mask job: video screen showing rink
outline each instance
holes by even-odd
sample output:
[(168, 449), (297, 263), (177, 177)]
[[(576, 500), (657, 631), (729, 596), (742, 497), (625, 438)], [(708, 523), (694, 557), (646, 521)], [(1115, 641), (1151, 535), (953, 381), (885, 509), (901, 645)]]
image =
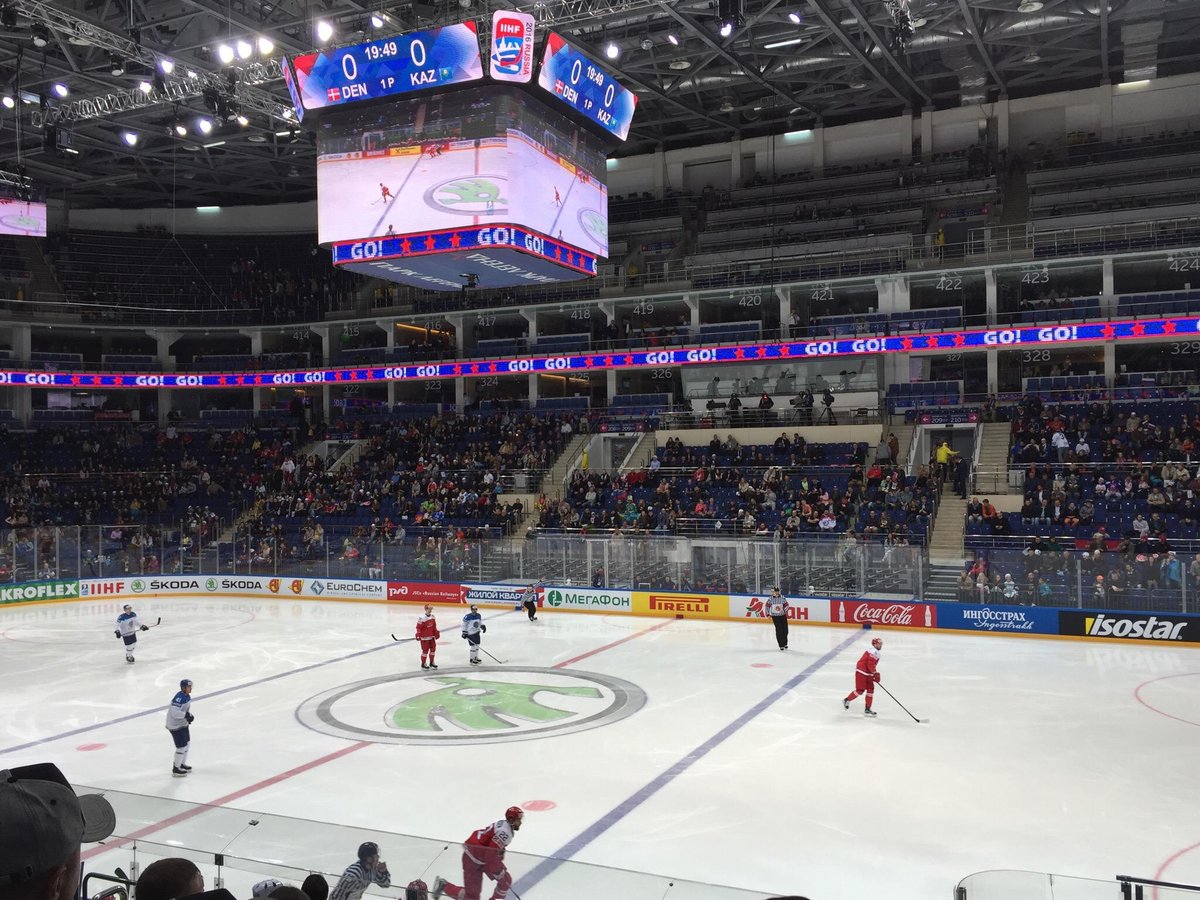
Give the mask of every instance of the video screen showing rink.
[[(346, 846), (313, 847), (291, 860), (289, 845), (262, 846), (275, 864), (339, 874), (370, 829), (432, 838), (444, 856), (423, 857), (415, 840), (381, 846), (395, 884), (457, 876), (458, 842), (515, 803), (527, 811), (509, 857), (521, 900), (662, 900), (666, 881), (652, 893), (616, 887), (601, 871), (579, 878), (571, 865), (589, 863), (736, 888), (740, 893), (704, 895), (673, 889), (664, 896), (761, 897), (792, 894), (824, 900), (890, 899), (949, 897), (957, 881), (980, 870), (1010, 868), (1110, 879), (1117, 869), (1169, 881), (1200, 883), (1192, 768), (1200, 719), (1200, 656), (1181, 642), (1115, 643), (1103, 634), (1108, 618), (1072, 623), (1071, 633), (1101, 635), (1092, 641), (926, 632), (922, 618), (867, 630), (855, 623), (863, 604), (831, 605), (832, 625), (791, 624), (789, 650), (778, 650), (770, 620), (722, 621), (663, 607), (664, 619), (616, 608), (596, 613), (562, 612), (573, 602), (593, 605), (592, 590), (554, 587), (534, 622), (512, 608), (522, 589), (483, 599), (482, 663), (471, 665), (458, 586), (429, 596), (439, 630), (435, 670), (422, 670), (414, 633), (425, 597), (397, 591), (395, 602), (346, 602), (356, 585), (320, 580), (321, 600), (293, 598), (318, 589), (306, 579), (198, 579), (195, 596), (125, 596), (19, 595), (0, 606), (0, 754), (7, 767), (53, 760), (75, 784), (140, 795), (151, 810), (129, 828), (145, 829), (139, 841), (179, 856), (219, 831), (229, 840), (257, 816), (289, 816), (297, 842), (312, 830), (302, 819), (334, 823)], [(165, 708), (183, 678), (193, 680), (190, 774), (174, 777)], [(877, 691), (874, 718), (863, 716), (863, 699), (844, 709), (859, 659), (879, 636), (881, 684), (926, 724), (918, 724)], [(138, 635), (136, 663), (127, 663), (113, 627), (126, 602), (151, 629)], [(94, 872), (130, 865), (129, 847), (99, 851), (84, 862)], [(243, 862), (228, 886), (242, 898), (257, 879), (279, 875)], [(175, 825), (169, 800), (214, 805)], [(484, 714), (469, 699), (490, 692), (512, 713)], [(431, 708), (449, 706), (454, 715), (429, 717)], [(216, 870), (197, 855), (209, 884)]]

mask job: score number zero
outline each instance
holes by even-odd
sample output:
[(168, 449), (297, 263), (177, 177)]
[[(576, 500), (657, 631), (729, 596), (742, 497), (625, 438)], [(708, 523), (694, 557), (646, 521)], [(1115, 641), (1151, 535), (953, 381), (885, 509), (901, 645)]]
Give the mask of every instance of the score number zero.
[[(593, 65), (587, 65), (586, 78), (599, 87), (604, 87), (604, 108), (607, 109), (611, 107), (615, 98), (615, 83), (611, 81), (605, 86), (605, 73)], [(581, 77), (585, 75), (582, 60), (576, 58), (572, 64), (569, 78), (572, 92), (578, 96), (573, 87), (579, 84)], [(584, 98), (582, 102), (583, 110), (590, 110), (593, 105), (592, 100)]]
[[(385, 58), (400, 56), (400, 47), (396, 41), (389, 41), (381, 45), (368, 45), (363, 50), (365, 56), (371, 61)], [(413, 65), (422, 69), (427, 63), (427, 49), (421, 39), (417, 38), (410, 41), (408, 56)], [(344, 77), (350, 82), (358, 82), (358, 70), (356, 58), (348, 52), (341, 57), (341, 65)], [(380, 79), (380, 86), (385, 89), (394, 86), (396, 78), (389, 76)], [(414, 75), (419, 84), (423, 81), (420, 76)]]

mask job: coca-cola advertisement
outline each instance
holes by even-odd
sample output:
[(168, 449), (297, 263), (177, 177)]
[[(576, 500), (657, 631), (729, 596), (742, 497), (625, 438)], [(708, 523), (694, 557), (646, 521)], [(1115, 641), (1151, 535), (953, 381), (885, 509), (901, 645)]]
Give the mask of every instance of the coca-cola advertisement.
[(927, 603), (847, 600), (835, 600), (830, 602), (832, 622), (840, 624), (865, 624), (894, 627), (937, 628), (937, 605)]

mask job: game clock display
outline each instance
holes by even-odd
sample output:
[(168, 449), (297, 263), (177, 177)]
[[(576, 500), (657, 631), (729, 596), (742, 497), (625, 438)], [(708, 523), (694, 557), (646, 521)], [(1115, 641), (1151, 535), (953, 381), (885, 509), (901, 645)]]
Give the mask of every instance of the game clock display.
[(477, 31), (473, 22), (464, 22), (428, 30), (299, 56), (293, 60), (300, 99), (304, 109), (315, 110), (482, 79), (483, 71)]
[(622, 140), (626, 140), (637, 103), (637, 96), (621, 86), (611, 74), (566, 41), (561, 35), (552, 32), (548, 35), (539, 78), (539, 85), (580, 114)]

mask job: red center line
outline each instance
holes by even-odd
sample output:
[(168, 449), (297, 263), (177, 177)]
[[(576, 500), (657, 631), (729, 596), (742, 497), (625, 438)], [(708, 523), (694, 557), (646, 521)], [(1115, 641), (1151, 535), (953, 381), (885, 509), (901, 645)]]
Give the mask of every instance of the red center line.
[[(373, 742), (360, 741), (220, 797), (208, 803), (194, 806), (106, 843), (99, 844), (81, 854), (81, 860), (86, 860), (110, 851), (118, 849), (146, 836), (188, 820), (211, 809), (223, 807), (237, 800), (341, 758), (369, 746), (373, 746)], [(556, 664), (551, 668), (563, 668), (642, 636), (666, 627), (675, 620), (667, 620)]]

